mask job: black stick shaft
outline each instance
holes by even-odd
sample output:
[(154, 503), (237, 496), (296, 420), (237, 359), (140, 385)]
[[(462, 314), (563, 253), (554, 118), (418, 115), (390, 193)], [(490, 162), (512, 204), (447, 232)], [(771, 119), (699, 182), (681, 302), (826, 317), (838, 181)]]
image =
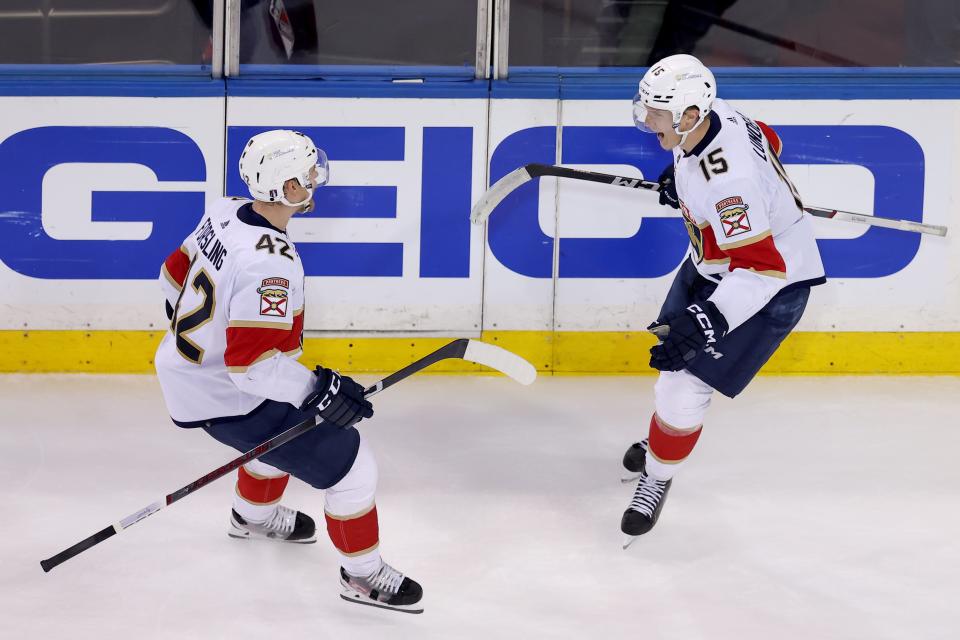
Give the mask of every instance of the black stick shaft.
[(238, 468), (247, 462), (281, 446), (312, 429), (319, 424), (317, 418), (311, 418), (292, 427), (220, 467), (172, 493), (165, 496), (166, 506), (177, 501)]
[[(532, 179), (545, 176), (574, 179), (630, 188), (659, 191), (659, 183), (645, 180), (543, 164), (532, 163), (523, 166)], [(803, 210), (811, 215), (822, 218), (835, 219), (889, 228), (895, 228), (907, 231), (944, 236), (947, 232), (947, 227), (906, 220), (806, 206)]]
[[(109, 526), (40, 563), (44, 572), (48, 572), (60, 564), (74, 557), (165, 507), (179, 500), (231, 472), (247, 462), (283, 445), (312, 429), (319, 424), (318, 419), (312, 418), (290, 428), (229, 462), (168, 495), (161, 501), (155, 502), (123, 519), (117, 524)], [(462, 357), (469, 343), (469, 339), (458, 339), (448, 344), (379, 381), (364, 391), (368, 397), (383, 390), (441, 360)]]
[(94, 534), (63, 551), (47, 559), (41, 561), (41, 566), (44, 572), (48, 572), (58, 565), (97, 544), (111, 537), (117, 533), (115, 525), (111, 525)]
[(469, 343), (469, 339), (457, 339), (394, 373), (389, 375), (374, 385), (365, 390), (365, 396), (373, 395), (383, 390), (441, 360), (453, 358), (461, 358), (465, 353)]
[(660, 187), (659, 183), (636, 178), (632, 178), (550, 165), (532, 163), (524, 166), (531, 178), (547, 176), (575, 179), (631, 188), (659, 191)]

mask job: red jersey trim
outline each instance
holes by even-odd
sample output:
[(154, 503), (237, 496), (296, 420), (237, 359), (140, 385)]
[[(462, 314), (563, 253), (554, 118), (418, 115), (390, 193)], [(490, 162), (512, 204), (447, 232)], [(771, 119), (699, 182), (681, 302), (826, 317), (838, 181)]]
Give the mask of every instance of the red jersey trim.
[(780, 156), (782, 148), (782, 140), (773, 128), (760, 121), (755, 121), (768, 141), (772, 150), (776, 156)]
[(225, 364), (231, 372), (243, 372), (248, 367), (278, 352), (293, 352), (300, 349), (304, 318), (303, 312), (294, 314), (293, 324), (289, 326), (263, 326), (271, 323), (231, 322), (226, 331), (226, 349), (224, 355)]
[(278, 348), (287, 355), (300, 350), (301, 348), (304, 321), (303, 308), (295, 312), (293, 325), (288, 335), (282, 344)]
[(161, 272), (171, 284), (178, 290), (182, 289), (190, 264), (189, 254), (185, 248), (181, 246), (167, 257), (161, 268)]
[(278, 322), (262, 321), (249, 321), (237, 320), (237, 321), (228, 321), (228, 327), (233, 328), (258, 328), (275, 329), (288, 331), (292, 328), (293, 324), (283, 321)]
[(732, 271), (737, 268), (748, 269), (768, 276), (786, 278), (786, 267), (784, 259), (778, 250), (771, 235), (767, 233), (758, 241), (725, 250), (732, 260), (728, 270)]
[(271, 329), (260, 327), (228, 327), (226, 331), (226, 349), (224, 353), (224, 362), (227, 367), (247, 367), (253, 364), (268, 352), (282, 350), (279, 348), (289, 340), (290, 328), (276, 329)]
[(708, 222), (705, 227), (701, 227), (702, 251), (702, 261), (711, 264), (718, 264), (728, 262), (729, 258), (717, 242), (715, 232)]
[(249, 367), (280, 353), (277, 349), (272, 349), (265, 352), (255, 359), (254, 361), (247, 365), (242, 365), (226, 366), (228, 373), (245, 373)]

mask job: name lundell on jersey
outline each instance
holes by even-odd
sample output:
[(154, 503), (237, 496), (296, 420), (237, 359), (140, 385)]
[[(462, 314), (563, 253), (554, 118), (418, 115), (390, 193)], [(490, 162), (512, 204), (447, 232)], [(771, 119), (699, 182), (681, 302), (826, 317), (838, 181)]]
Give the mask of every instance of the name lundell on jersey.
[(758, 311), (781, 289), (792, 283), (823, 281), (824, 271), (812, 230), (803, 212), (799, 196), (778, 159), (780, 140), (773, 131), (734, 110), (724, 100), (716, 99), (708, 117), (709, 127), (705, 137), (688, 153), (678, 146), (674, 151), (675, 177), (681, 211), (691, 240), (691, 257), (700, 273), (711, 280), (722, 279), (711, 299), (728, 320), (731, 330)]

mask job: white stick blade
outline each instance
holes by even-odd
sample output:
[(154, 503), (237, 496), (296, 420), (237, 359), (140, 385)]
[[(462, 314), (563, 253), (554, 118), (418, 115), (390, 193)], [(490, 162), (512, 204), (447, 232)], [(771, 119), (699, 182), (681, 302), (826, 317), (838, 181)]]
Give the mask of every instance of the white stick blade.
[(512, 192), (517, 188), (532, 178), (524, 167), (520, 167), (499, 180), (486, 191), (474, 205), (471, 211), (471, 223), (476, 224), (483, 224), (495, 208)]
[(947, 236), (947, 226), (927, 224), (908, 220), (895, 219), (815, 207), (805, 207), (805, 212), (818, 217), (849, 222), (855, 222), (880, 227), (941, 236)]
[(537, 374), (535, 367), (523, 358), (503, 348), (476, 340), (470, 339), (462, 359), (492, 368), (525, 385), (531, 384), (536, 380)]

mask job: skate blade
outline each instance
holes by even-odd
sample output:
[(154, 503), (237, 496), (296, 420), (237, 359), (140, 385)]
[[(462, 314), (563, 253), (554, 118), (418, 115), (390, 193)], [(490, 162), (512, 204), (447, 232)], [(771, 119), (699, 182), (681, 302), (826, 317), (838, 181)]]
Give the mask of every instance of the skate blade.
[(413, 614), (419, 614), (423, 613), (423, 607), (418, 603), (410, 605), (398, 606), (394, 606), (376, 601), (370, 600), (354, 591), (349, 589), (345, 589), (339, 596), (343, 599), (349, 602), (384, 609)]
[(637, 481), (641, 474), (638, 472), (634, 473), (630, 472), (626, 472), (622, 474), (620, 479), (621, 483), (626, 484)]
[(281, 542), (289, 544), (311, 544), (316, 543), (317, 539), (316, 534), (311, 538), (296, 540), (290, 540), (275, 538), (268, 538), (264, 536), (256, 536), (246, 532), (240, 533), (234, 530), (228, 531), (228, 536), (234, 539), (247, 540), (268, 540), (272, 542)]
[(640, 536), (625, 535), (623, 539), (623, 544), (622, 548), (625, 550)]

